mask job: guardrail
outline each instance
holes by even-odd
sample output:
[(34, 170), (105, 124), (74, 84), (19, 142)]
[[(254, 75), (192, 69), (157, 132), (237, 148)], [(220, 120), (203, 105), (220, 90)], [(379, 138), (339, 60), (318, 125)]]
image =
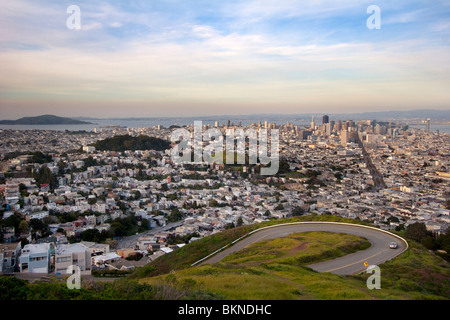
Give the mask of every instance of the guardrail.
[[(208, 259), (213, 256), (238, 242), (247, 237), (255, 233), (266, 229), (279, 227), (291, 225), (312, 224), (325, 224), (344, 225), (356, 227), (361, 227), (370, 229), (385, 233), (395, 237), (399, 239), (405, 243), (406, 247), (403, 251), (398, 254), (399, 255), (408, 250), (409, 246), (408, 242), (403, 238), (399, 236), (388, 231), (384, 230), (374, 227), (357, 224), (338, 222), (322, 222), (324, 221), (317, 222), (309, 221), (307, 222), (296, 222), (279, 224), (265, 227), (254, 230), (243, 236), (237, 239), (217, 250), (205, 257), (191, 264), (191, 268), (192, 267)], [(385, 261), (392, 260), (389, 259)]]

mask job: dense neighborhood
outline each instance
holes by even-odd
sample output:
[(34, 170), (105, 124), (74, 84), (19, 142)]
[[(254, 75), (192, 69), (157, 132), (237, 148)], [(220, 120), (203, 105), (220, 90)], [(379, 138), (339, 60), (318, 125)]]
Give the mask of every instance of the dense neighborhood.
[[(369, 121), (330, 121), (325, 115), (320, 124), (312, 120), (311, 126), (304, 128), (293, 124), (255, 123), (243, 129), (262, 130), (279, 130), (279, 170), (275, 176), (259, 175), (260, 165), (229, 163), (180, 163), (173, 161), (169, 147), (163, 150), (127, 148), (121, 151), (99, 150), (97, 142), (114, 137), (152, 137), (169, 141), (175, 127), (165, 128), (161, 126), (137, 129), (111, 127), (91, 132), (36, 130), (0, 130), (0, 217), (0, 242), (1, 273), (66, 274), (69, 266), (77, 265), (84, 275), (103, 270), (132, 270), (197, 239), (240, 225), (299, 215), (332, 215), (368, 221), (385, 230), (401, 230), (417, 222), (423, 223), (431, 234), (438, 235), (445, 233), (450, 222), (450, 135), (428, 132), (396, 123)], [(229, 123), (213, 126), (223, 132), (240, 126)], [(193, 125), (183, 127), (193, 133)]]

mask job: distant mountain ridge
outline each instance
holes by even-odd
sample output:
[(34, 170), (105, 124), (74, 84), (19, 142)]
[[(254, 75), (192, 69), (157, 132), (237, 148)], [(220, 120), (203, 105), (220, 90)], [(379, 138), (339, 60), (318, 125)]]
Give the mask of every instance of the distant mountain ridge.
[(92, 124), (92, 123), (84, 121), (72, 119), (70, 118), (60, 117), (53, 115), (40, 115), (42, 116), (30, 117), (24, 117), (17, 120), (0, 120), (0, 124), (7, 125), (73, 125), (88, 124)]

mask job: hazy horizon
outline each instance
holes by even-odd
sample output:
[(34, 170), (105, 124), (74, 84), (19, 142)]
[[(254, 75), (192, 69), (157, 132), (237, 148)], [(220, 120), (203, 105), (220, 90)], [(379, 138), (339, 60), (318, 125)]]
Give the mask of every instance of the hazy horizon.
[[(405, 111), (421, 109), (450, 110), (450, 22), (450, 3), (446, 1), (363, 1), (351, 0), (310, 2), (281, 0), (215, 1), (98, 1), (54, 1), (0, 0), (2, 7), (0, 14), (0, 66), (4, 75), (0, 80), (0, 119), (10, 119), (47, 114), (69, 117), (125, 118), (136, 117), (193, 117), (198, 116), (268, 114), (339, 113), (390, 111)], [(381, 28), (371, 30), (366, 26), (371, 14), (367, 10), (373, 4), (380, 8)], [(80, 31), (67, 28), (73, 13), (67, 10), (72, 4), (80, 8)]]
[(266, 117), (266, 120), (278, 118), (281, 119), (296, 118), (306, 120), (310, 120), (310, 116), (319, 117), (315, 120), (319, 121), (323, 115), (328, 115), (332, 117), (350, 116), (346, 120), (350, 120), (351, 118), (358, 119), (374, 117), (378, 119), (390, 119), (394, 120), (403, 119), (422, 119), (431, 118), (434, 120), (450, 121), (450, 110), (444, 109), (414, 109), (412, 110), (394, 110), (381, 112), (375, 111), (354, 112), (340, 113), (326, 113), (318, 111), (309, 113), (262, 113), (240, 114), (226, 114), (196, 115), (164, 116), (153, 116), (149, 115), (145, 116), (112, 116), (98, 117), (82, 115), (80, 116), (72, 116), (68, 114), (63, 115), (59, 114), (46, 114), (28, 115), (20, 118), (12, 119), (6, 119), (0, 118), (0, 120), (18, 120), (24, 118), (30, 118), (44, 116), (55, 116), (74, 119), (85, 120), (134, 120), (157, 119), (188, 119), (207, 120), (242, 119), (257, 119), (254, 117)]

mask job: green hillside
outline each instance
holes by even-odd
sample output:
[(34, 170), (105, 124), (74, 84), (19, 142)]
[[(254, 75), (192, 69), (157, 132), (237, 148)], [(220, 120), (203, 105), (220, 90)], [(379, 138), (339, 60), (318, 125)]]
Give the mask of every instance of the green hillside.
[(412, 241), (410, 249), (398, 257), (381, 265), (381, 290), (368, 290), (366, 283), (370, 273), (350, 276), (340, 276), (328, 273), (318, 273), (307, 267), (307, 265), (367, 248), (367, 240), (350, 235), (316, 232), (297, 234), (282, 238), (260, 242), (227, 257), (219, 263), (197, 267), (189, 267), (192, 263), (252, 230), (271, 224), (315, 220), (319, 221), (358, 222), (358, 221), (329, 216), (306, 216), (272, 221), (261, 224), (232, 229), (197, 241), (162, 257), (135, 273), (133, 277), (139, 279), (139, 283), (152, 285), (189, 283), (198, 290), (210, 292), (212, 296), (224, 299), (260, 299), (264, 300), (309, 299), (450, 299), (450, 272), (449, 263), (425, 249), (422, 245)]
[(170, 142), (155, 137), (151, 137), (142, 135), (135, 137), (128, 135), (123, 135), (119, 136), (116, 136), (100, 140), (93, 144), (97, 150), (106, 151), (118, 151), (116, 152), (143, 150), (152, 150), (163, 151), (170, 148)]
[(283, 219), (272, 220), (257, 224), (240, 226), (241, 227), (234, 228), (218, 233), (209, 236), (191, 243), (169, 254), (164, 255), (136, 272), (132, 277), (139, 278), (158, 275), (168, 273), (172, 271), (187, 268), (194, 263), (245, 235), (254, 230), (272, 225), (287, 223), (307, 221), (326, 221), (352, 223), (357, 223), (367, 225), (371, 225), (360, 221), (334, 216), (323, 215), (321, 216), (306, 216)]

